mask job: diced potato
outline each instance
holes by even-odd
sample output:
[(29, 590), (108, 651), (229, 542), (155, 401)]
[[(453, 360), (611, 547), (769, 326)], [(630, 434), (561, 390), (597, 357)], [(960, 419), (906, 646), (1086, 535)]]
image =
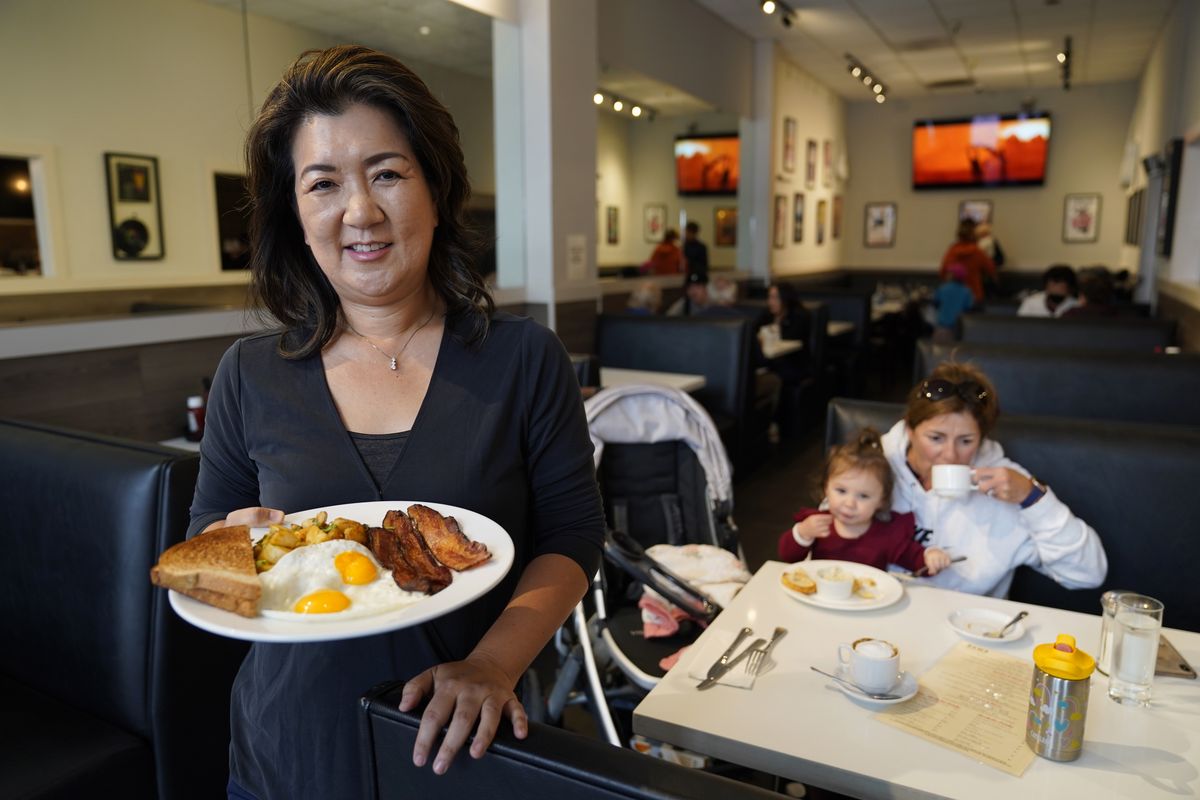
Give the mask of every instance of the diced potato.
[(314, 526), (309, 528), (305, 531), (305, 542), (310, 545), (336, 538), (332, 532), (326, 531), (318, 527)]
[(291, 548), (285, 548), (271, 543), (267, 543), (263, 545), (261, 553), (261, 558), (272, 563), (278, 562), (281, 558), (289, 552)]
[(268, 539), (272, 543), (282, 547), (293, 548), (300, 545), (300, 541), (296, 531), (289, 528), (276, 531), (268, 534)]

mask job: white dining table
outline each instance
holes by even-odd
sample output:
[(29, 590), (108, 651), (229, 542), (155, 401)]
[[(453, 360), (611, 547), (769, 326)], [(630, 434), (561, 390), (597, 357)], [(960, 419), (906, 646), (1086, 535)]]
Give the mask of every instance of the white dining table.
[[(849, 698), (809, 666), (835, 671), (837, 645), (868, 635), (888, 639), (900, 647), (903, 669), (920, 677), (962, 640), (946, 619), (956, 609), (985, 608), (1011, 614), (1028, 609), (1027, 632), (1018, 640), (990, 645), (994, 650), (1031, 662), (1033, 647), (1066, 632), (1076, 637), (1080, 649), (1095, 654), (1101, 617), (933, 588), (918, 581), (905, 582), (903, 598), (889, 607), (859, 612), (827, 610), (792, 599), (779, 585), (780, 574), (791, 565), (768, 561), (689, 651), (700, 654), (706, 637), (724, 637), (749, 624), (762, 637), (780, 625), (790, 630), (771, 653), (775, 664), (757, 677), (751, 690), (720, 684), (701, 693), (689, 673), (688, 652), (633, 711), (634, 732), (747, 767), (862, 798), (968, 798), (972, 800), (1062, 800), (1066, 798), (1156, 798), (1200, 797), (1200, 681), (1156, 676), (1150, 707), (1126, 707), (1107, 698), (1107, 678), (1097, 672), (1092, 677), (1082, 756), (1065, 764), (1037, 757), (1019, 778), (874, 719), (879, 707)], [(1193, 666), (1200, 662), (1200, 634), (1167, 628), (1163, 632)]]
[(763, 355), (770, 360), (776, 359), (792, 353), (798, 352), (803, 349), (803, 340), (779, 339), (767, 342), (762, 344)]
[(827, 323), (826, 330), (827, 337), (834, 338), (848, 334), (854, 331), (856, 327), (854, 323), (844, 320), (832, 320)]
[(665, 386), (687, 392), (693, 392), (705, 387), (707, 381), (703, 375), (605, 367), (600, 368), (600, 383), (602, 388), (610, 388), (631, 385), (652, 385)]

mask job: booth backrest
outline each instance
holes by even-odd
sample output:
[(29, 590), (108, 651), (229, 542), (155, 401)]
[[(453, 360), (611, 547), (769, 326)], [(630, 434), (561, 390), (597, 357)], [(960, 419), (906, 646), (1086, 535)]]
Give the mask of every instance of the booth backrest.
[(913, 379), (922, 380), (936, 365), (951, 359), (972, 362), (983, 370), (995, 386), (1003, 413), (1200, 426), (1200, 355), (1063, 350), (1042, 347), (962, 344), (957, 346), (937, 345), (923, 339), (918, 345)]
[(850, 322), (856, 326), (850, 338), (855, 347), (865, 343), (869, 333), (871, 318), (871, 301), (872, 291), (868, 289), (844, 288), (806, 288), (797, 286), (797, 291), (800, 298), (805, 301), (817, 301), (825, 303), (829, 310), (829, 319)]
[(748, 411), (747, 399), (750, 385), (751, 324), (741, 316), (713, 317), (647, 317), (612, 315), (600, 315), (597, 320), (596, 351), (600, 366), (705, 375), (706, 386), (692, 395), (718, 420), (723, 419), (739, 424)]
[[(1096, 589), (1068, 590), (1029, 568), (1018, 569), (1009, 595), (1014, 600), (1099, 614), (1099, 596), (1109, 588), (1138, 590), (1160, 599), (1166, 606), (1165, 625), (1200, 632), (1200, 607), (1190, 566), (1200, 562), (1200, 539), (1190, 521), (1196, 516), (1193, 494), (1200, 483), (1200, 432), (1185, 427), (1001, 415), (992, 437), (1004, 447), (1006, 455), (1045, 481), (1073, 512), (1096, 530), (1104, 544), (1110, 569), (1103, 585)], [(885, 432), (903, 415), (903, 405), (834, 398), (828, 406), (826, 445), (843, 442), (865, 424)]]
[(1175, 324), (1173, 320), (1117, 317), (1100, 319), (1068, 317), (1057, 319), (984, 314), (964, 314), (961, 318), (963, 328), (962, 341), (973, 344), (1018, 345), (1070, 349), (1150, 352), (1174, 344)]
[(495, 740), (481, 759), (471, 759), (461, 752), (445, 775), (437, 776), (429, 768), (415, 768), (410, 757), (420, 722), (420, 712), (406, 713), (398, 711), (401, 684), (384, 684), (363, 697), (361, 723), (364, 739), (365, 768), (372, 792), (368, 800), (485, 798), (489, 800), (528, 800), (532, 798), (556, 798), (563, 800), (769, 800), (780, 796), (756, 786), (673, 764), (558, 728), (530, 721), (527, 739), (515, 740), (507, 723), (502, 724)]
[(246, 647), (193, 629), (178, 619), (169, 607), (165, 592), (151, 586), (148, 573), (161, 551), (184, 537), (199, 463), (197, 455), (155, 445), (13, 421), (0, 421), (0, 505), (5, 511), (0, 533), (7, 555), (0, 573), (0, 637), (0, 674), (145, 739), (154, 750), (160, 798), (211, 795), (224, 789), (220, 783), (204, 783), (226, 776), (229, 689)]

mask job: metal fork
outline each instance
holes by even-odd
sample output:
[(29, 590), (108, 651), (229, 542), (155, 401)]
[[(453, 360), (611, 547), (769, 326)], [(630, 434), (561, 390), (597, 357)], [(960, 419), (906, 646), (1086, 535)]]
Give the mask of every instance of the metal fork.
[(761, 668), (767, 656), (772, 648), (788, 631), (782, 627), (776, 627), (770, 640), (767, 644), (754, 650), (745, 662), (745, 671), (752, 676), (756, 676)]

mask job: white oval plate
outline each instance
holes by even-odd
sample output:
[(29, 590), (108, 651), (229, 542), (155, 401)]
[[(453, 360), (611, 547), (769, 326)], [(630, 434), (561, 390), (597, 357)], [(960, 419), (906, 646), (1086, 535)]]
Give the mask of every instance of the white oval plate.
[(790, 565), (784, 573), (797, 568), (803, 568), (810, 578), (815, 578), (816, 570), (837, 566), (857, 577), (869, 577), (875, 580), (874, 598), (865, 598), (856, 594), (845, 600), (834, 600), (821, 597), (819, 592), (807, 594), (792, 589), (782, 582), (782, 575), (778, 585), (787, 595), (801, 602), (821, 608), (844, 611), (861, 611), (872, 610), (889, 606), (897, 602), (903, 597), (904, 589), (900, 582), (894, 577), (883, 571), (868, 565), (838, 560), (809, 560)]
[(985, 637), (982, 632), (1000, 630), (1015, 614), (983, 608), (957, 609), (947, 617), (947, 621), (954, 630), (964, 637), (986, 643), (994, 644), (1014, 641), (1023, 637), (1026, 631), (1023, 621), (1018, 621), (1002, 638)]
[[(457, 520), (465, 535), (486, 545), (493, 556), (484, 564), (463, 572), (453, 572), (453, 582), (445, 589), (407, 606), (375, 615), (337, 620), (326, 616), (308, 621), (272, 619), (262, 616), (248, 618), (214, 607), (173, 591), (167, 592), (171, 606), (184, 620), (206, 631), (230, 638), (262, 642), (291, 643), (339, 640), (379, 634), (423, 623), (451, 612), (475, 600), (493, 588), (508, 572), (514, 561), (514, 548), (511, 539), (504, 529), (487, 517), (467, 509), (434, 502), (400, 500), (344, 504), (296, 512), (285, 516), (286, 522), (301, 522), (325, 510), (331, 518), (340, 517), (361, 522), (369, 527), (381, 525), (385, 514), (392, 509), (406, 510), (413, 503), (421, 503)], [(268, 530), (264, 527), (251, 529), (251, 538), (257, 542)]]
[[(899, 681), (888, 693), (899, 695), (894, 699), (874, 699), (838, 681), (833, 681), (834, 685), (850, 698), (868, 704), (881, 706), (898, 704), (911, 699), (916, 695), (919, 689), (919, 682), (911, 672), (902, 672)], [(835, 674), (844, 679), (852, 682), (845, 665), (839, 665)]]

